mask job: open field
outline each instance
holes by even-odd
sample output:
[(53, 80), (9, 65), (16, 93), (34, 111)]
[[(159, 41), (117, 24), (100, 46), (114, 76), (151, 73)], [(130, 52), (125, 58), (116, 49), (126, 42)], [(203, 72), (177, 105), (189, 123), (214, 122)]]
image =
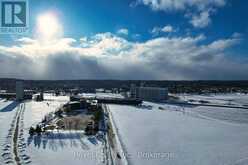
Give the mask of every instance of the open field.
[(246, 94), (236, 93), (232, 93), (234, 94), (214, 94), (196, 95), (185, 94), (177, 95), (181, 98), (180, 99), (191, 102), (196, 102), (203, 101), (210, 103), (208, 104), (226, 105), (226, 106), (230, 105), (237, 106), (241, 106), (248, 107), (248, 95)]
[(248, 164), (248, 124), (247, 120), (248, 116), (247, 110), (224, 108), (194, 106), (190, 107), (166, 104), (158, 104), (147, 102), (145, 102), (144, 106), (138, 107), (115, 105), (109, 105), (109, 108), (114, 120), (120, 140), (122, 143), (122, 147), (130, 164), (140, 165), (143, 164), (154, 164), (158, 165), (162, 164), (179, 165), (183, 164), (186, 165), (207, 165), (212, 164), (239, 165)]

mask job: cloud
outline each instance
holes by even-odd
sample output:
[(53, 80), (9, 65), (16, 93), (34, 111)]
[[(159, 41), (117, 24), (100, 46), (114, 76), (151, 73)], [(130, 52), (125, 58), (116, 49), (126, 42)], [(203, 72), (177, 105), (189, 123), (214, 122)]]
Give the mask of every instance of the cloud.
[(240, 43), (242, 39), (236, 35), (228, 38), (215, 40), (209, 43), (205, 43), (206, 37), (205, 35), (182, 37), (158, 37), (142, 42), (132, 42), (128, 40), (111, 33), (100, 33), (87, 38), (83, 37), (78, 40), (71, 38), (63, 38), (51, 44), (45, 44), (37, 40), (30, 38), (20, 38), (11, 46), (4, 46), (0, 45), (0, 73), (1, 77), (11, 77), (29, 79), (160, 79), (184, 79), (188, 80), (197, 79), (248, 79), (246, 72), (248, 71), (247, 60), (243, 58), (242, 60), (238, 59), (234, 55), (228, 56), (231, 52), (231, 48)]
[(243, 34), (235, 32), (236, 33), (233, 33), (232, 37), (235, 38), (242, 38), (243, 36)]
[(211, 20), (210, 16), (215, 13), (209, 11), (216, 11), (217, 9), (226, 5), (226, 0), (138, 0), (130, 4), (133, 7), (141, 4), (144, 5), (149, 6), (152, 10), (156, 11), (173, 12), (177, 11), (184, 12), (186, 16), (187, 15), (190, 20), (189, 21), (194, 27), (198, 28), (202, 28), (208, 26), (211, 21)]
[(151, 32), (154, 36), (156, 36), (162, 33), (169, 33), (177, 31), (170, 25), (167, 25), (163, 27), (157, 27), (157, 26), (152, 29)]
[(172, 26), (170, 25), (168, 25), (162, 28), (163, 33), (164, 32), (173, 32), (174, 31)]
[(141, 37), (141, 35), (136, 33), (137, 34), (132, 34), (132, 38), (135, 40), (142, 38)]
[(138, 4), (143, 4), (149, 6), (154, 10), (172, 11), (179, 10), (185, 10), (190, 7), (195, 7), (199, 10), (202, 10), (211, 7), (221, 7), (225, 5), (226, 4), (225, 0), (182, 0), (178, 1), (174, 0), (139, 0), (135, 2), (138, 6)]
[(123, 29), (119, 29), (117, 32), (117, 34), (124, 35), (128, 35), (129, 33), (128, 29), (122, 28)]
[(199, 28), (203, 28), (207, 26), (211, 23), (210, 15), (209, 11), (204, 11), (202, 12), (198, 15), (194, 15), (192, 16), (192, 20), (190, 22), (193, 26)]

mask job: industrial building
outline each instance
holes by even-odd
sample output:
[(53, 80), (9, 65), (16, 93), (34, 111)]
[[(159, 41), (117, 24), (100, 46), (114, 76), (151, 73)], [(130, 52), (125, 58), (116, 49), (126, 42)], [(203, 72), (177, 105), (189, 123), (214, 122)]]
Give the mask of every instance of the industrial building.
[(131, 85), (131, 91), (130, 89), (131, 95), (132, 99), (133, 98), (145, 100), (150, 101), (163, 101), (167, 99), (168, 99), (168, 90), (167, 88), (153, 87), (136, 87), (135, 85)]

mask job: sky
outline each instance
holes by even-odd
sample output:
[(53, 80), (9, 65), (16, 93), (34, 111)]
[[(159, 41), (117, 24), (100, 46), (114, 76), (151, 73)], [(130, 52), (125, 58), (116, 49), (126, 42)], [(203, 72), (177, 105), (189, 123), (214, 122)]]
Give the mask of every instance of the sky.
[(247, 9), (248, 1), (242, 0), (93, 0), (29, 0), (29, 31), (25, 34), (0, 34), (0, 78), (13, 78), (43, 80), (96, 79), (142, 80), (248, 80), (248, 13)]

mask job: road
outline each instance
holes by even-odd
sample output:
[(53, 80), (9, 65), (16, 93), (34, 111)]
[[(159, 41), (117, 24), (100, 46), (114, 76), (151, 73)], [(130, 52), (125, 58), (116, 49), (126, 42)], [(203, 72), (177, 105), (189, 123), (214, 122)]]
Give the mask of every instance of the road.
[[(105, 116), (107, 116), (107, 123), (109, 124), (108, 127), (109, 127), (106, 138), (108, 146), (109, 151), (108, 151), (110, 156), (111, 162), (112, 165), (126, 165), (131, 164), (127, 157), (126, 156), (126, 150), (124, 149), (125, 147), (120, 137), (118, 132), (118, 128), (116, 126), (115, 122), (107, 105), (105, 104), (102, 106), (104, 111)], [(110, 132), (110, 128), (114, 136), (111, 138)], [(113, 145), (111, 148), (111, 144)]]

